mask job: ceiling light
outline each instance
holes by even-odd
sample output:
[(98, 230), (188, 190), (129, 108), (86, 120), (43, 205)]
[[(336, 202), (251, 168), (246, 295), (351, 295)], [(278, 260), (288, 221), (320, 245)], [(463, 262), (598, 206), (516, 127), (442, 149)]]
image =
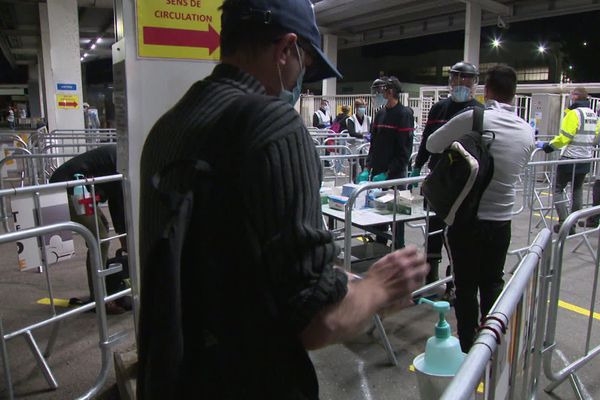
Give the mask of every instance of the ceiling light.
[(502, 43), (500, 39), (496, 38), (495, 37), (492, 41), (492, 45), (495, 49), (496, 48), (500, 47), (501, 43)]
[(96, 40), (96, 44), (98, 44), (102, 42), (102, 38), (100, 37), (99, 36)]
[(96, 48), (96, 44), (92, 44), (91, 48), (89, 49), (94, 50)]
[(546, 48), (544, 45), (539, 45), (537, 49), (539, 53), (545, 53), (547, 49)]
[(83, 58), (84, 56), (84, 58), (89, 56), (89, 54), (88, 53), (84, 53)]
[(80, 61), (83, 61), (84, 59), (84, 57), (82, 57), (81, 56)]

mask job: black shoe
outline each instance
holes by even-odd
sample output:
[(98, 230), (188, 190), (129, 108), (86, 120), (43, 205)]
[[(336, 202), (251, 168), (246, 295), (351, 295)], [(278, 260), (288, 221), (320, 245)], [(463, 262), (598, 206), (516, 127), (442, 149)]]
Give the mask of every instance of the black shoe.
[(598, 223), (599, 224), (597, 219), (587, 218), (589, 219), (583, 220), (579, 220), (578, 222), (578, 226), (581, 227), (594, 228), (598, 227)]
[[(558, 233), (559, 232), (562, 225), (562, 224), (559, 223), (554, 225), (553, 228), (554, 233)], [(569, 235), (573, 235), (576, 234), (576, 227), (574, 226), (572, 226), (569, 231)]]
[(127, 311), (131, 311), (132, 309), (132, 300), (131, 296), (125, 296), (115, 300), (115, 303), (119, 306)]

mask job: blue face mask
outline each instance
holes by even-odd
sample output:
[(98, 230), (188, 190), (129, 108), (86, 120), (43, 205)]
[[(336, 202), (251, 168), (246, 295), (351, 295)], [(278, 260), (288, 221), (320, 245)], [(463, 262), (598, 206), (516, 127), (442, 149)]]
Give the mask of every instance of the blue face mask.
[(364, 107), (359, 107), (356, 112), (358, 116), (364, 116), (366, 111), (366, 108)]
[(452, 94), (452, 100), (459, 103), (468, 101), (470, 97), (471, 93), (471, 89), (469, 87), (463, 86), (456, 86), (452, 88), (451, 96)]
[(387, 101), (383, 95), (384, 94), (377, 94), (375, 97), (375, 104), (376, 108), (379, 108), (383, 106), (387, 103)]
[(303, 82), (303, 78), (305, 74), (305, 70), (303, 61), (298, 48), (298, 46), (296, 43), (296, 48), (301, 69), (296, 81), (295, 87), (291, 91), (284, 88), (281, 77), (281, 73), (278, 65), (279, 74), (281, 86), (281, 91), (279, 97), (284, 101), (294, 106), (298, 100), (300, 96)]

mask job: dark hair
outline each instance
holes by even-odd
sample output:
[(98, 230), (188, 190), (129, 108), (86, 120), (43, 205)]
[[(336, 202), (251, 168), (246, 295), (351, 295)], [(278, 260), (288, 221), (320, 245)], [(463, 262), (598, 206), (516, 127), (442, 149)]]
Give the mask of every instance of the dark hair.
[(517, 77), (515, 70), (512, 67), (504, 65), (497, 65), (492, 67), (487, 71), (486, 78), (485, 87), (493, 93), (495, 101), (496, 100), (503, 103), (511, 103), (516, 93)]
[(277, 24), (271, 23), (265, 23), (264, 16), (253, 14), (252, 9), (246, 0), (225, 0), (219, 9), (222, 11), (220, 40), (221, 50), (221, 56), (228, 57), (241, 50), (253, 54), (265, 47), (269, 45), (288, 32)]
[(392, 90), (393, 94), (393, 96), (397, 99), (399, 99), (400, 95), (401, 92), (402, 94), (402, 88), (400, 82), (397, 77), (393, 76), (388, 77), (388, 82), (386, 86), (386, 89)]

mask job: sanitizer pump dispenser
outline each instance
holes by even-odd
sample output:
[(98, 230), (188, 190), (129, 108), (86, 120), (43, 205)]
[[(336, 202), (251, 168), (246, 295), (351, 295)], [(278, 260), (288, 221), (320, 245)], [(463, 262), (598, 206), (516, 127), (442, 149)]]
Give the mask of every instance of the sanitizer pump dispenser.
[(445, 317), (450, 308), (450, 304), (445, 301), (432, 301), (427, 299), (421, 298), (418, 303), (429, 303), (439, 314), (439, 320), (435, 327), (435, 335), (429, 338), (427, 341), (425, 352), (419, 355), (413, 360), (413, 364), (417, 373), (420, 396), (421, 400), (436, 400), (440, 398), (445, 389), (457, 372), (466, 355), (461, 351), (459, 340), (455, 337), (451, 335), (451, 328)]
[[(90, 195), (85, 185), (80, 185), (73, 188), (72, 203), (77, 215), (86, 215), (86, 208), (82, 201), (90, 196)], [(85, 179), (85, 176), (81, 174), (74, 174), (74, 178), (77, 180), (81, 179)]]

